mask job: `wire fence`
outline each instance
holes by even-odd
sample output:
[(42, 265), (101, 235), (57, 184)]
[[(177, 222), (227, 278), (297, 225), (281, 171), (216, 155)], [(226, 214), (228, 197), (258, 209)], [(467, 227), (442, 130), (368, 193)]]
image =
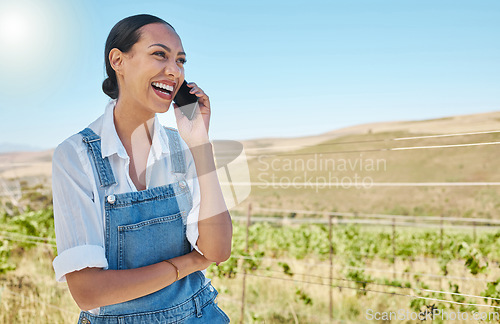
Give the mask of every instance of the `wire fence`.
[[(263, 212), (269, 212), (285, 214), (300, 214), (319, 215), (341, 217), (358, 218), (362, 217), (367, 218), (398, 219), (418, 221), (447, 221), (476, 223), (484, 223), (500, 225), (500, 220), (484, 218), (453, 217), (449, 216), (418, 216), (391, 214), (373, 214), (353, 212), (331, 212), (323, 210), (307, 210), (285, 209), (272, 208), (252, 207), (255, 210)], [(311, 221), (318, 220), (317, 218), (312, 218)], [(236, 209), (232, 209), (234, 210), (243, 211)]]
[(246, 187), (251, 186), (265, 189), (270, 188), (270, 189), (277, 188), (304, 188), (335, 189), (370, 189), (374, 187), (479, 187), (483, 186), (490, 187), (500, 186), (500, 182), (370, 182), (363, 183), (363, 182), (356, 183), (352, 182), (341, 183), (343, 182), (311, 181), (306, 182), (290, 181), (280, 182), (268, 181), (256, 182), (258, 181), (248, 182), (227, 182), (221, 181), (220, 185), (241, 186)]
[[(345, 223), (388, 225), (392, 226), (393, 246), (395, 241), (396, 226), (403, 226), (422, 227), (422, 224), (405, 222), (396, 222), (395, 219), (409, 219), (415, 221), (435, 223), (426, 225), (430, 227), (436, 227), (435, 221), (441, 228), (441, 241), (443, 236), (444, 220), (453, 222), (464, 221), (466, 225), (450, 225), (450, 227), (477, 228), (477, 224), (487, 224), (483, 227), (496, 227), (500, 225), (500, 221), (488, 219), (479, 219), (436, 216), (416, 216), (373, 214), (342, 213), (319, 211), (305, 211), (285, 209), (265, 208), (253, 208), (249, 203), (246, 219), (247, 226), (246, 239), (248, 248), (248, 229), (253, 221), (272, 221), (280, 223), (286, 222), (308, 224), (329, 224), (330, 264), (313, 264), (331, 268), (329, 277), (300, 273), (294, 275), (322, 280), (320, 282), (268, 275), (250, 273), (244, 269), (242, 283), (243, 287), (242, 292), (241, 314), (244, 314), (245, 302), (245, 277), (249, 276), (312, 285), (327, 286), (330, 290), (329, 294), (330, 304), (330, 318), (333, 319), (333, 288), (341, 288), (379, 294), (384, 294), (465, 306), (486, 307), (498, 309), (500, 306), (486, 304), (466, 302), (423, 296), (423, 292), (441, 295), (447, 295), (481, 299), (499, 304), (500, 298), (431, 289), (410, 287), (404, 287), (399, 285), (383, 284), (370, 281), (365, 281), (334, 277), (332, 275), (333, 266), (332, 233), (333, 224), (338, 225)], [(435, 278), (492, 283), (496, 281), (478, 278), (441, 275), (431, 273), (399, 272), (395, 270), (395, 248), (394, 245), (392, 258), (394, 266), (393, 270), (387, 269), (374, 269), (366, 267), (360, 267), (342, 266), (343, 269), (380, 272), (387, 274), (398, 274), (424, 276)], [(269, 212), (287, 214), (296, 214), (300, 213), (322, 215), (328, 219), (311, 218), (307, 219), (285, 219), (277, 217), (251, 217), (253, 211)], [(374, 285), (394, 289), (410, 289), (414, 295), (398, 292), (391, 292), (357, 287), (353, 287), (333, 284), (333, 281), (343, 281), (357, 284)], [(273, 262), (289, 262), (289, 260), (273, 258), (258, 258), (247, 256), (232, 256), (236, 258), (258, 261), (269, 260)], [(333, 217), (346, 217), (355, 218), (346, 223), (343, 219), (332, 221)], [(235, 217), (235, 220), (244, 221), (244, 217)], [(276, 270), (264, 269), (263, 271), (279, 272)], [(384, 221), (386, 219), (392, 219), (392, 222)], [(359, 217), (366, 217), (369, 219), (359, 219)], [(382, 221), (372, 221), (375, 219), (382, 219)], [(325, 284), (325, 280), (330, 281)]]
[[(280, 213), (286, 217), (278, 217), (251, 216), (251, 210), (250, 205), (246, 217), (247, 227), (253, 222), (269, 222), (285, 224), (329, 224), (330, 244), (331, 244), (332, 225), (349, 224), (387, 226), (391, 226), (393, 230), (393, 244), (394, 246), (396, 227), (404, 226), (415, 228), (440, 228), (442, 243), (444, 228), (451, 228), (472, 229), (475, 237), (477, 229), (497, 229), (500, 224), (500, 220), (480, 218), (447, 217), (439, 216), (418, 216), (348, 213), (340, 213), (320, 211), (262, 208), (256, 207), (252, 210), (265, 213)], [(454, 300), (450, 300), (421, 296), (422, 292), (472, 298), (480, 298), (486, 301), (498, 303), (499, 299), (493, 297), (481, 296), (429, 289), (410, 288), (416, 295), (336, 285), (332, 284), (335, 279), (353, 283), (369, 285), (378, 285), (395, 289), (407, 289), (407, 287), (381, 284), (365, 281), (357, 281), (344, 278), (333, 278), (332, 273), (332, 248), (330, 248), (330, 264), (323, 264), (330, 267), (330, 277), (325, 277), (312, 274), (296, 274), (308, 278), (319, 278), (322, 282), (316, 282), (244, 272), (243, 276), (249, 276), (314, 285), (328, 286), (330, 290), (330, 318), (333, 319), (331, 289), (335, 287), (374, 293), (408, 297), (459, 305), (481, 307), (500, 308), (500, 306), (476, 303), (466, 303)], [(488, 142), (479, 142), (455, 144), (402, 146), (396, 147), (356, 150), (317, 151), (309, 152), (306, 147), (302, 152), (285, 153), (281, 152), (262, 152), (267, 150), (254, 149), (260, 153), (253, 155), (264, 156), (274, 155), (279, 156), (299, 156), (315, 154), (337, 154), (400, 151), (431, 149), (444, 149), (466, 147), (498, 145), (500, 141), (490, 141)], [(439, 186), (499, 186), (500, 182), (407, 182), (387, 183), (370, 183), (370, 187)], [(324, 146), (332, 146), (342, 144), (385, 142), (458, 136), (499, 133), (500, 131), (491, 131), (408, 137), (363, 141), (325, 143)], [(231, 186), (259, 186), (263, 188), (277, 187), (282, 189), (281, 183), (269, 182), (231, 182)], [(431, 273), (426, 274), (405, 272), (407, 274), (442, 278), (489, 282), (493, 281), (477, 278), (450, 276), (444, 276)], [(325, 182), (305, 182), (292, 184), (303, 187), (328, 187)], [(352, 269), (396, 274), (395, 266), (393, 269), (378, 269), (347, 267)], [(315, 218), (295, 218), (296, 214), (323, 216)], [(245, 294), (243, 289), (241, 311), (243, 315), (245, 304)], [(245, 221), (245, 216), (233, 216), (234, 220)], [(394, 251), (391, 260), (397, 259)], [(240, 256), (245, 259), (256, 259), (250, 257)], [(294, 216), (286, 218), (287, 214)], [(330, 283), (323, 283), (326, 279)], [(278, 262), (273, 257), (273, 262)]]
[[(440, 279), (448, 279), (468, 281), (482, 282), (487, 283), (493, 283), (493, 280), (488, 280), (479, 278), (469, 277), (464, 277), (445, 275), (440, 275), (432, 273), (428, 273), (405, 271), (394, 271), (389, 269), (385, 269), (364, 267), (342, 266), (333, 266), (334, 269), (341, 270), (347, 269), (348, 270), (363, 270), (371, 272), (380, 272), (386, 274), (393, 274), (410, 275), (422, 277), (430, 277)], [(270, 258), (257, 258), (245, 256), (238, 256), (230, 256), (233, 258), (237, 258), (251, 260), (261, 261), (266, 260), (276, 262), (290, 262), (290, 259)], [(325, 263), (321, 263), (303, 262), (295, 260), (292, 262), (305, 266), (311, 266), (328, 268), (332, 268), (329, 264)]]
[[(37, 237), (15, 233), (0, 231), (0, 237), (12, 241), (31, 244), (35, 244), (45, 246), (56, 247), (56, 242), (50, 242), (53, 239), (49, 239), (42, 237)], [(494, 282), (491, 280), (486, 280), (478, 278), (465, 277), (449, 276), (428, 273), (401, 271), (397, 271), (398, 274), (408, 274), (418, 276), (427, 276), (446, 279), (467, 280), (471, 281)], [(242, 255), (232, 255), (231, 258), (259, 261), (269, 261), (278, 263), (281, 262), (290, 262), (290, 259), (259, 257), (253, 257)], [(376, 272), (381, 272), (391, 274), (394, 272), (387, 269), (351, 267), (352, 266), (333, 266), (340, 269), (361, 270), (366, 270)], [(328, 263), (307, 262), (295, 260), (293, 262), (304, 266), (325, 267), (330, 267)], [(435, 258), (422, 258), (422, 260), (438, 260)], [(307, 275), (298, 273), (295, 275)], [(316, 275), (306, 274), (309, 276), (314, 276)], [(341, 280), (340, 277), (335, 280)], [(44, 241), (50, 241), (47, 243)], [(349, 280), (344, 278), (343, 280)], [(324, 279), (325, 277), (320, 277)]]
[[(279, 277), (270, 275), (263, 275), (247, 272), (244, 276), (249, 276), (269, 279), (273, 279), (309, 285), (315, 285), (324, 286), (332, 288), (339, 288), (366, 292), (383, 294), (435, 301), (461, 305), (483, 307), (500, 308), (500, 306), (474, 303), (464, 303), (450, 300), (392, 292), (341, 285), (333, 285), (329, 283)], [(293, 273), (294, 276), (300, 276), (325, 280), (331, 280), (378, 286), (411, 290), (415, 292), (425, 292), (482, 299), (496, 301), (500, 301), (500, 298), (497, 298), (445, 291), (435, 290), (423, 288), (408, 287), (392, 284), (387, 284), (370, 281), (363, 281), (344, 278), (321, 276), (309, 273)], [(42, 245), (55, 246), (55, 243), (44, 243), (50, 239), (19, 234), (11, 235), (5, 235), (6, 231), (1, 231), (1, 237), (10, 240), (26, 243), (33, 243)], [(400, 272), (402, 274), (412, 274), (422, 276), (428, 275), (450, 279), (470, 280), (492, 282), (475, 278), (443, 276), (422, 273)], [(289, 259), (266, 258), (259, 258), (244, 256), (230, 256), (233, 258), (247, 259), (260, 261), (265, 260), (276, 262), (289, 262)], [(38, 303), (57, 310), (73, 314), (75, 313), (40, 300), (36, 299)], [(349, 267), (344, 267), (348, 269), (361, 270), (370, 270), (381, 271), (387, 273), (393, 273), (389, 270)], [(307, 263), (301, 262), (300, 263), (308, 265), (329, 267), (328, 264)], [(270, 269), (256, 269), (256, 271), (275, 272), (283, 273), (282, 271)], [(6, 290), (2, 291), (10, 294), (20, 296), (21, 294)]]
[(332, 288), (336, 288), (349, 289), (364, 292), (371, 292), (396, 296), (410, 297), (411, 298), (428, 300), (448, 303), (468, 306), (487, 307), (498, 309), (500, 309), (500, 306), (490, 305), (485, 304), (467, 303), (460, 302), (442, 299), (427, 297), (404, 294), (400, 293), (360, 288), (345, 286), (325, 284), (326, 283), (318, 283), (300, 280), (279, 277), (267, 276), (252, 274), (248, 273), (245, 275), (251, 276), (269, 279), (288, 281), (292, 282), (308, 284), (326, 286)]
[[(496, 145), (500, 144), (500, 141), (496, 142), (484, 142), (461, 144), (432, 145), (424, 146), (398, 147), (390, 148), (373, 149), (355, 150), (332, 151), (312, 152), (288, 153), (266, 153), (266, 155), (287, 156), (298, 156), (316, 154), (345, 154), (356, 153), (379, 152), (387, 152), (394, 151), (411, 150), (424, 149), (447, 148), (468, 147), (475, 146)], [(263, 154), (258, 154), (257, 157)]]
[[(450, 137), (463, 136), (476, 135), (493, 134), (500, 133), (500, 130), (489, 130), (491, 131), (470, 132), (466, 132), (449, 134), (427, 135), (422, 136), (400, 137), (384, 139), (359, 140), (357, 141), (347, 141), (335, 142), (321, 143), (313, 144), (316, 146), (330, 146), (346, 144), (374, 143), (378, 142), (382, 142), (403, 141), (420, 139), (439, 138)], [(252, 148), (248, 148), (244, 150), (247, 152), (257, 151), (260, 152), (269, 150), (270, 151), (278, 149), (296, 149), (296, 146), (272, 146), (274, 147)], [(337, 134), (337, 136), (344, 135), (353, 135), (351, 134)], [(230, 153), (229, 152), (233, 153), (233, 151), (222, 151)]]
[[(478, 298), (488, 300), (500, 301), (500, 298), (487, 297), (453, 292), (436, 290), (429, 289), (423, 288), (407, 287), (399, 285), (393, 284), (381, 283), (374, 281), (363, 281), (344, 278), (340, 278), (332, 277), (333, 280), (338, 281), (342, 281), (362, 284), (367, 285), (371, 285), (387, 287), (403, 289), (412, 290), (418, 292), (426, 292), (451, 295), (469, 297)], [(331, 277), (327, 277), (313, 274), (303, 273), (298, 273), (294, 272), (290, 275), (297, 276), (301, 276), (321, 279), (324, 280), (329, 280)], [(255, 269), (255, 271), (262, 271), (279, 273), (283, 274), (283, 270), (267, 269)], [(311, 283), (314, 284), (319, 284), (317, 283)]]

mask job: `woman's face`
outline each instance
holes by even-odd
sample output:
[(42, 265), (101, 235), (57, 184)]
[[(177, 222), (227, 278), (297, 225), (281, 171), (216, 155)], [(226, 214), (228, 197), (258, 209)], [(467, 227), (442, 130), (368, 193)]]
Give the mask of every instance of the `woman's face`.
[(139, 41), (135, 43), (130, 51), (123, 54), (123, 60), (121, 68), (117, 75), (120, 81), (119, 86), (119, 98), (135, 106), (142, 106), (153, 113), (162, 113), (167, 111), (174, 97), (184, 80), (184, 64), (186, 56), (180, 38), (172, 28), (164, 24), (155, 23), (143, 26), (140, 30), (141, 34)]

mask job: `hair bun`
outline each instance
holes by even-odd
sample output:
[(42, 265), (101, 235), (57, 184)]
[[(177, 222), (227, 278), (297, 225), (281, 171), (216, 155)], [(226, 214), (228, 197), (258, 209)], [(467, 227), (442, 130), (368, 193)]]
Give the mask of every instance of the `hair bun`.
[(102, 88), (103, 92), (107, 95), (113, 99), (119, 98), (118, 97), (118, 86), (117, 82), (112, 80), (108, 77), (103, 81)]

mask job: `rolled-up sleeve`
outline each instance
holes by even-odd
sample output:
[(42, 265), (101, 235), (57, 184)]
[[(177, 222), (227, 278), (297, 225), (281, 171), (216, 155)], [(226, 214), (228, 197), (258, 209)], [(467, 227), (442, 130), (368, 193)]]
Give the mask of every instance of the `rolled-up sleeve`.
[(195, 178), (191, 180), (187, 180), (188, 184), (190, 188), (193, 199), (193, 207), (189, 213), (187, 219), (187, 225), (186, 232), (187, 238), (193, 248), (197, 250), (200, 254), (204, 255), (199, 249), (197, 245), (197, 241), (199, 236), (198, 225), (198, 220), (200, 204), (199, 184), (197, 179)]
[(69, 138), (57, 146), (54, 152), (52, 162), (52, 181), (54, 216), (56, 239), (58, 255), (53, 262), (56, 280), (60, 282), (66, 281), (65, 274), (89, 267), (108, 268), (108, 263), (105, 256), (102, 213), (98, 196), (91, 164), (84, 145), (80, 146)]
[(194, 159), (188, 146), (181, 137), (181, 143), (185, 158), (187, 168), (186, 177), (186, 181), (190, 190), (193, 201), (193, 206), (189, 213), (187, 217), (186, 232), (186, 236), (192, 247), (194, 249), (203, 255), (203, 254), (199, 249), (197, 245), (197, 241), (199, 236), (198, 226), (200, 203), (200, 189)]

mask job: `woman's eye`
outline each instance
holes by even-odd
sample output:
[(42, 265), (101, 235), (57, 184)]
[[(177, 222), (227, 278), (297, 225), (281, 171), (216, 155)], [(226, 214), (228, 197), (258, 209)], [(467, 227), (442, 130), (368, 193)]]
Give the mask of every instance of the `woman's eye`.
[(183, 58), (179, 58), (178, 61), (179, 63), (184, 64), (188, 61), (187, 60)]
[(165, 58), (165, 53), (161, 51), (159, 51), (152, 54), (155, 55), (159, 56), (163, 58)]

